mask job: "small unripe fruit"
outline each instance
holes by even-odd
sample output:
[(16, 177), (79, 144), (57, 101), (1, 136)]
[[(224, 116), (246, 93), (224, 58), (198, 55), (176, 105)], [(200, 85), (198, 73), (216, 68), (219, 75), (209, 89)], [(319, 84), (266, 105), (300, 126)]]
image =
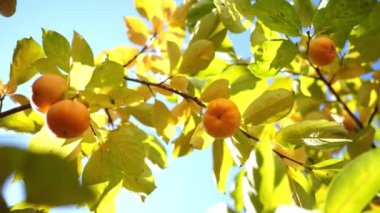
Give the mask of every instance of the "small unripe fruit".
[(229, 137), (235, 134), (235, 133), (239, 128), (241, 121), (241, 115), (235, 103), (225, 98), (219, 98), (211, 101), (208, 105), (205, 112), (203, 119), (203, 123), (207, 133), (211, 136), (218, 138), (224, 138)]
[(324, 66), (329, 64), (334, 61), (334, 60), (336, 56), (336, 48), (334, 42), (328, 37), (317, 37), (319, 38), (312, 39), (309, 44), (308, 56), (311, 62), (316, 65), (319, 66)]
[(51, 106), (48, 111), (46, 118), (47, 124), (49, 128), (57, 137), (62, 138), (74, 138), (80, 136), (89, 126), (90, 122), (90, 118), (89, 113), (85, 105), (79, 102), (71, 100), (64, 100), (56, 103)]
[(64, 93), (67, 88), (65, 79), (57, 75), (51, 74), (44, 74), (35, 81), (32, 86), (32, 106), (39, 111), (43, 113), (47, 112), (47, 111), (51, 105), (61, 100), (62, 100)]

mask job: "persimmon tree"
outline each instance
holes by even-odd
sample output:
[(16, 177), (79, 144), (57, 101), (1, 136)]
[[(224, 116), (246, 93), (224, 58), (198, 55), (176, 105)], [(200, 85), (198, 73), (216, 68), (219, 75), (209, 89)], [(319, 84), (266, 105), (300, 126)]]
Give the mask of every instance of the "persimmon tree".
[[(323, 1), (317, 4), (310, 0), (186, 0), (178, 6), (174, 0), (149, 1), (135, 0), (134, 4), (141, 17), (126, 16), (124, 20), (128, 38), (135, 45), (114, 47), (94, 56), (90, 46), (78, 32), (74, 32), (71, 42), (57, 31), (42, 29), (42, 44), (37, 43), (33, 38), (20, 39), (14, 51), (9, 74), (9, 81), (0, 85), (2, 107), (4, 101), (13, 101), (14, 107), (0, 112), (0, 126), (7, 130), (32, 134), (28, 150), (0, 147), (0, 184), (13, 172), (19, 181), (24, 181), (26, 190), (26, 202), (10, 207), (1, 198), (0, 211), (32, 208), (44, 211), (51, 207), (67, 204), (87, 205), (90, 210), (98, 212), (112, 212), (115, 208), (115, 199), (122, 187), (144, 198), (156, 188), (151, 169), (152, 163), (164, 169), (167, 161), (166, 146), (174, 144), (173, 157), (189, 156), (193, 150), (212, 149), (215, 186), (223, 193), (229, 192), (234, 205), (229, 206), (231, 212), (253, 211), (262, 212), (273, 212), (282, 205), (294, 205), (306, 209), (317, 209), (323, 212), (347, 212), (374, 211), (379, 208), (380, 171), (377, 167), (380, 160), (380, 149), (376, 148), (379, 135), (380, 72), (376, 64), (380, 57), (378, 46), (380, 42), (380, 3), (375, 0), (345, 0)], [(87, 129), (72, 138), (53, 134), (45, 122), (46, 115), (31, 107), (32, 98), (17, 91), (19, 85), (32, 81), (33, 77), (46, 74), (60, 76), (67, 84), (60, 100), (81, 104), (83, 109), (76, 117), (89, 113), (90, 121)], [(240, 58), (230, 39), (231, 34), (250, 33), (250, 48), (253, 55), (249, 58)], [(224, 100), (225, 113), (233, 111), (222, 125), (224, 113), (204, 119), (204, 115), (211, 116), (211, 111), (219, 112), (219, 105), (214, 105), (206, 113), (206, 107), (215, 100)], [(11, 16), (15, 10), (15, 0), (0, 2), (0, 11), (3, 16)], [(232, 191), (227, 190), (227, 179), (233, 166), (241, 170), (236, 176)], [(56, 108), (52, 122), (59, 118)], [(55, 128), (63, 128), (57, 120)]]

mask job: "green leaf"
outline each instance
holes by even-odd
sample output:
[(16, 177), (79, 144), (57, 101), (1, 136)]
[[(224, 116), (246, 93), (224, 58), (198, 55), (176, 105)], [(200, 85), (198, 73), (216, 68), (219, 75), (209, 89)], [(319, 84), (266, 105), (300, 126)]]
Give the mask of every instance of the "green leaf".
[(93, 53), (89, 45), (86, 41), (79, 33), (75, 32), (74, 33), (73, 39), (72, 41), (71, 50), (72, 58), (74, 62), (79, 62), (85, 65), (94, 66), (94, 58)]
[(242, 15), (237, 9), (236, 2), (233, 0), (214, 0), (213, 2), (217, 9), (221, 22), (225, 25), (228, 30), (234, 33), (240, 33), (246, 30), (247, 26), (247, 23), (242, 23), (242, 19), (243, 21), (244, 19)]
[(3, 0), (1, 1), (0, 2), (0, 14), (3, 16), (8, 17), (12, 16), (15, 12), (16, 10), (17, 0)]
[(128, 112), (132, 114), (136, 119), (145, 125), (154, 127), (153, 114), (153, 105), (144, 102), (140, 104), (135, 106), (130, 106), (127, 108)]
[(159, 167), (163, 169), (167, 167), (167, 156), (165, 148), (156, 138), (152, 137), (148, 137), (148, 139), (143, 142), (146, 145), (147, 149), (147, 158), (153, 163), (159, 166)]
[(378, 192), (380, 189), (380, 171), (378, 168), (378, 163), (380, 160), (380, 149), (378, 148), (361, 155), (346, 165), (343, 169), (333, 180), (329, 188), (326, 199), (325, 207), (324, 211), (327, 213), (338, 212), (361, 212), (364, 208)]
[(29, 153), (25, 160), (24, 166), (22, 169), (22, 174), (25, 185), (26, 193), (26, 201), (31, 203), (52, 206), (83, 203), (92, 199), (92, 192), (87, 188), (80, 186), (78, 173), (70, 166), (67, 161), (56, 155), (50, 154), (35, 154)]
[(370, 14), (376, 3), (376, 0), (358, 0), (354, 1), (350, 0), (336, 0), (332, 1), (329, 1), (325, 8), (318, 10), (315, 15), (313, 21), (315, 29), (315, 34), (325, 34), (330, 35), (331, 33), (337, 47), (342, 47), (347, 39), (352, 28), (358, 24), (366, 18)]
[(233, 160), (230, 152), (227, 145), (226, 144), (223, 140), (216, 140), (213, 144), (213, 168), (215, 177), (217, 182), (217, 186), (220, 191), (224, 193), (226, 192), (226, 183), (228, 179), (229, 172), (233, 165)]
[(156, 187), (152, 173), (149, 167), (145, 164), (144, 168), (144, 172), (138, 177), (136, 177), (125, 175), (123, 178), (123, 187), (140, 195), (143, 199), (148, 195), (153, 192)]
[[(236, 149), (236, 156), (239, 161), (239, 166), (243, 166), (250, 156), (251, 153), (254, 147), (254, 143), (245, 135), (244, 135), (242, 131), (237, 131), (233, 137), (232, 139), (232, 143), (233, 145)], [(235, 152), (231, 152), (234, 153), (235, 155)]]
[(380, 57), (380, 53), (373, 48), (370, 47), (374, 44), (380, 43), (380, 22), (377, 21), (380, 19), (380, 3), (378, 2), (372, 11), (367, 18), (362, 21), (359, 25), (352, 30), (350, 37), (350, 45), (351, 43), (350, 54), (355, 54), (357, 58), (360, 62), (375, 62)]
[(82, 176), (83, 184), (88, 186), (106, 182), (118, 183), (121, 180), (122, 176), (121, 170), (112, 162), (111, 158), (110, 153), (107, 152), (107, 146), (103, 145), (97, 150), (92, 154), (88, 162), (84, 168)]
[(43, 44), (43, 48), (47, 57), (54, 61), (58, 67), (67, 72), (70, 70), (70, 61), (71, 49), (70, 44), (66, 38), (57, 32), (43, 29), (43, 35), (42, 40)]
[(254, 10), (257, 15), (258, 19), (264, 24), (271, 29), (285, 34), (291, 36), (301, 36), (301, 23), (300, 18), (295, 9), (285, 0), (266, 0), (264, 1), (257, 1), (254, 5)]
[(312, 23), (313, 17), (317, 9), (312, 0), (295, 0), (294, 3), (295, 10), (296, 10), (300, 17), (300, 18), (302, 25), (306, 27), (311, 25)]
[(29, 109), (28, 111), (23, 111), (4, 117), (0, 119), (0, 127), (5, 128), (8, 130), (12, 130), (18, 132), (30, 133), (34, 133), (38, 131), (41, 127), (41, 126), (37, 121), (33, 119), (32, 113)]
[(246, 173), (244, 169), (243, 169), (236, 175), (235, 180), (234, 190), (230, 193), (230, 195), (234, 202), (234, 207), (237, 212), (242, 212), (244, 209), (244, 188), (243, 181)]
[(199, 1), (191, 6), (191, 7), (188, 12), (187, 17), (187, 24), (190, 28), (190, 30), (194, 27), (197, 21), (207, 14), (210, 13), (215, 6), (212, 1), (204, 0), (203, 1)]
[(259, 97), (250, 104), (246, 110), (243, 115), (244, 122), (247, 124), (258, 125), (264, 123), (269, 123), (277, 121), (282, 118), (289, 114), (293, 107), (294, 101), (294, 96), (293, 92), (281, 88), (279, 89), (266, 91)]
[(275, 138), (278, 143), (284, 144), (288, 143), (296, 146), (300, 146), (305, 145), (310, 148), (321, 149), (328, 149), (339, 148), (348, 143), (353, 141), (349, 139), (347, 130), (342, 126), (335, 122), (324, 120), (307, 120), (285, 127), (279, 131)]
[(122, 87), (126, 84), (123, 78), (124, 76), (124, 71), (123, 66), (119, 64), (111, 61), (105, 61), (99, 66), (94, 70), (92, 77), (86, 88), (92, 90), (96, 89), (94, 88), (99, 88), (100, 90), (97, 94), (107, 94), (107, 92), (112, 90), (115, 87)]
[(13, 54), (11, 69), (10, 74), (10, 81), (13, 81), (17, 86), (27, 81), (33, 77), (37, 73), (37, 69), (31, 65), (39, 59), (45, 56), (43, 51), (40, 45), (31, 38), (19, 40)]
[(195, 74), (200, 71), (204, 69), (206, 69), (213, 59), (215, 54), (213, 42), (203, 39), (199, 39), (201, 40), (196, 40), (195, 42), (191, 43), (183, 55), (183, 59), (179, 69), (180, 72), (186, 74), (191, 74), (189, 75)]
[(147, 138), (146, 134), (141, 130), (135, 126), (131, 124), (126, 124), (120, 127), (116, 130), (109, 132), (108, 139), (106, 140), (106, 144), (109, 151), (109, 154), (113, 162), (122, 170), (124, 175), (128, 175), (134, 177), (139, 177), (144, 171), (144, 167), (145, 163), (144, 161), (145, 157), (145, 153), (143, 141)]
[(61, 72), (59, 70), (56, 65), (51, 59), (47, 58), (40, 58), (32, 64), (38, 71), (41, 74), (51, 74), (60, 75), (62, 76)]
[(293, 198), (298, 206), (302, 206), (304, 208), (309, 209), (313, 209), (315, 205), (316, 201), (315, 192), (312, 183), (310, 183), (302, 172), (303, 171), (293, 169), (292, 167), (289, 167), (289, 172), (290, 184), (292, 188), (293, 194)]
[(286, 174), (286, 167), (284, 163), (278, 156), (273, 153), (270, 143), (261, 141), (256, 147), (256, 154), (257, 168), (254, 168), (253, 173), (253, 177), (255, 184), (256, 193), (251, 196), (251, 200), (252, 200), (255, 207), (258, 212), (273, 212), (278, 206), (283, 205), (289, 204), (292, 202), (292, 198), (291, 191), (288, 178)]
[(22, 166), (23, 161), (24, 163), (24, 158), (26, 157), (25, 152), (21, 150), (13, 147), (0, 147), (0, 162), (2, 162), (2, 166), (0, 168), (0, 188), (2, 188), (2, 186), (7, 177), (13, 173), (13, 172), (18, 171)]
[(266, 41), (262, 43), (254, 54), (255, 56), (255, 62), (247, 67), (251, 70), (251, 72), (260, 78), (266, 78), (275, 76), (282, 68), (287, 66), (293, 61), (296, 56), (298, 52), (297, 46), (290, 41), (286, 40), (279, 39), (277, 40), (272, 40)]
[(170, 63), (170, 70), (171, 72), (176, 68), (181, 57), (181, 51), (179, 47), (176, 43), (171, 41), (167, 41), (167, 47), (168, 55)]

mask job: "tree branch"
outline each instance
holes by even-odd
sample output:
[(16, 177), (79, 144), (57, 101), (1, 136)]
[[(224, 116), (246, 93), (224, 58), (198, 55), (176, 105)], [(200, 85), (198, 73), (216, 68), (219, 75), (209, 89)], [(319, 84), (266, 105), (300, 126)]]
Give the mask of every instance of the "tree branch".
[(132, 62), (136, 60), (138, 56), (145, 52), (149, 48), (156, 38), (158, 34), (157, 32), (154, 32), (152, 36), (138, 53), (131, 58), (128, 62), (123, 65), (123, 67), (128, 67)]
[(160, 83), (155, 83), (143, 80), (132, 78), (125, 76), (124, 75), (124, 79), (127, 81), (129, 81), (139, 83), (145, 85), (149, 87), (153, 86), (154, 87), (158, 87), (160, 88), (176, 94), (182, 97), (187, 100), (190, 100), (194, 102), (205, 109), (206, 105), (198, 99), (198, 98), (183, 92), (177, 90)]
[(306, 169), (311, 170), (309, 171), (313, 170), (313, 168), (303, 163), (292, 158), (281, 153), (275, 149), (272, 149), (274, 153), (276, 153), (280, 158), (285, 159), (286, 159), (295, 163), (305, 168)]
[(26, 104), (25, 104), (14, 108), (0, 113), (0, 119), (13, 114), (20, 112), (27, 109), (30, 109), (31, 107), (30, 103)]
[[(313, 64), (307, 56), (307, 58), (312, 68), (315, 70), (319, 77), (328, 88), (329, 90), (334, 96), (338, 102), (342, 105), (345, 110), (355, 122), (357, 126), (361, 129), (364, 127), (362, 123), (353, 113), (348, 107), (347, 105), (342, 99), (332, 86), (330, 82), (324, 77), (319, 67), (314, 65)], [(307, 54), (309, 51), (309, 47), (311, 39), (311, 36), (309, 30), (307, 33), (308, 38), (307, 45)]]

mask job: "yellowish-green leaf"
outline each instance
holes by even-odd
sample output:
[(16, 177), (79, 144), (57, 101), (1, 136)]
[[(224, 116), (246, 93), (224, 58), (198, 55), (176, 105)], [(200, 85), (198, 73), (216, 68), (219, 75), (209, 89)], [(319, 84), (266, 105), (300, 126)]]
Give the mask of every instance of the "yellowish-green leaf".
[(8, 17), (12, 16), (15, 12), (16, 10), (17, 0), (3, 0), (1, 1), (0, 2), (0, 14), (3, 16)]
[(324, 120), (307, 120), (286, 127), (281, 129), (278, 133), (275, 138), (278, 143), (284, 144), (288, 143), (297, 146), (307, 145), (309, 148), (322, 149), (326, 149), (339, 148), (352, 141), (348, 136), (348, 132), (344, 127), (339, 124), (335, 122)]
[(203, 122), (199, 122), (199, 123), (195, 131), (190, 140), (190, 144), (193, 148), (198, 149), (205, 149), (209, 147), (215, 140), (212, 136), (208, 135), (203, 124)]
[(290, 180), (290, 184), (292, 188), (293, 193), (294, 191), (293, 197), (297, 205), (307, 209), (313, 209), (315, 206), (316, 200), (315, 196), (315, 192), (311, 183), (310, 183), (302, 172), (302, 171), (294, 169), (290, 166), (288, 172)]
[(59, 70), (56, 65), (51, 59), (47, 58), (40, 58), (32, 64), (37, 70), (40, 74), (50, 74), (61, 75), (62, 77), (62, 74)]
[(73, 39), (72, 41), (71, 50), (72, 58), (74, 62), (79, 62), (84, 65), (93, 66), (94, 66), (94, 56), (92, 51), (88, 43), (87, 42), (79, 33), (75, 32), (74, 33)]
[(293, 107), (294, 101), (294, 95), (291, 91), (284, 89), (280, 88), (280, 89), (266, 91), (259, 97), (252, 102), (248, 107), (244, 113), (243, 116), (245, 122), (254, 125), (258, 125), (264, 123), (269, 123), (277, 121), (282, 118), (289, 114)]
[(128, 176), (129, 175), (124, 175), (123, 180), (123, 187), (140, 195), (143, 199), (151, 193), (156, 187), (152, 173), (149, 167), (145, 164), (143, 173), (138, 177)]
[(196, 3), (192, 5), (192, 6), (188, 12), (187, 17), (187, 24), (189, 27), (191, 31), (197, 22), (203, 17), (207, 14), (210, 13), (215, 6), (212, 1), (197, 1)]
[(244, 208), (244, 185), (243, 183), (246, 172), (243, 168), (236, 176), (234, 182), (235, 180), (234, 190), (230, 193), (232, 200), (233, 198), (235, 210), (238, 212), (243, 212)]
[(213, 145), (213, 169), (217, 184), (218, 189), (225, 194), (226, 190), (226, 185), (228, 178), (230, 169), (231, 169), (234, 163), (230, 152), (227, 145), (226, 144), (223, 140), (216, 140)]
[[(248, 21), (244, 20), (243, 16), (238, 10), (236, 4), (236, 2), (231, 0), (215, 0), (213, 1), (217, 9), (221, 22), (226, 26), (228, 30), (234, 33), (240, 33), (246, 30), (247, 27), (249, 23)], [(241, 22), (243, 21), (244, 23)]]
[(116, 62), (123, 65), (128, 64), (127, 68), (131, 67), (132, 66), (136, 63), (136, 60), (132, 61), (131, 61), (135, 55), (139, 52), (139, 50), (133, 47), (129, 46), (119, 46), (114, 48), (113, 48), (104, 52), (107, 56), (107, 58), (108, 60)]
[(272, 30), (280, 32), (290, 36), (301, 36), (301, 23), (300, 18), (296, 11), (288, 1), (284, 0), (267, 0), (265, 1), (257, 1), (254, 5), (254, 10), (259, 20)]
[(149, 136), (144, 142), (147, 148), (147, 158), (153, 163), (157, 165), (161, 168), (164, 169), (167, 165), (167, 156), (165, 148), (157, 139), (151, 136)]
[(316, 7), (313, 2), (312, 0), (295, 0), (294, 3), (294, 7), (300, 17), (300, 20), (303, 26), (310, 26), (312, 23), (313, 17), (316, 11)]
[(346, 212), (348, 213), (361, 212), (369, 203), (380, 189), (380, 171), (378, 168), (378, 163), (380, 160), (380, 149), (378, 148), (361, 155), (346, 165), (343, 169), (333, 180), (328, 190), (325, 205), (324, 212), (328, 213), (339, 212)]
[(257, 144), (256, 154), (257, 168), (255, 168), (253, 172), (256, 191), (257, 193), (251, 196), (251, 199), (256, 208), (257, 211), (262, 212), (272, 212), (280, 205), (284, 205), (292, 203), (292, 195), (289, 183), (288, 176), (286, 175), (287, 169), (284, 163), (272, 150), (272, 144), (262, 141)]
[(153, 20), (153, 17), (163, 18), (162, 13), (161, 5), (160, 1), (142, 0), (134, 0), (135, 7), (139, 13), (141, 15), (149, 20)]
[(372, 126), (368, 126), (362, 129), (361, 129), (353, 135), (353, 142), (348, 144), (347, 149), (348, 147), (348, 153), (351, 159), (353, 159), (358, 156), (365, 152), (369, 151), (372, 147), (372, 143), (374, 142), (375, 134), (375, 130)]
[(110, 61), (105, 61), (101, 66), (97, 67), (94, 71), (91, 79), (86, 88), (92, 90), (100, 89), (99, 90), (99, 92), (95, 91), (93, 92), (98, 93), (105, 94), (109, 91), (113, 89), (115, 87), (122, 87), (126, 84), (123, 78), (124, 76), (124, 70), (123, 66), (117, 63)]
[(158, 135), (166, 137), (168, 141), (169, 140), (174, 137), (174, 135), (176, 132), (176, 128), (177, 118), (173, 116), (173, 115), (169, 109), (167, 108), (165, 104), (160, 101), (156, 100), (153, 106), (153, 118), (154, 125), (158, 134)]
[(28, 111), (23, 111), (4, 117), (0, 119), (0, 127), (5, 129), (14, 131), (18, 132), (33, 133), (37, 132), (41, 126), (38, 124), (32, 119), (28, 116), (31, 114), (30, 110)]
[(186, 74), (195, 74), (200, 71), (204, 69), (206, 69), (213, 59), (215, 54), (214, 47), (212, 42), (204, 39), (201, 39), (196, 41), (189, 45), (183, 56), (183, 59), (179, 69), (180, 72)]
[(173, 142), (174, 146), (173, 155), (173, 157), (179, 157), (184, 156), (188, 154), (192, 151), (192, 147), (190, 143), (190, 141), (195, 131), (196, 123), (195, 125), (196, 122), (194, 117), (189, 117), (186, 121), (184, 128), (181, 135)]
[(266, 78), (275, 76), (282, 68), (287, 66), (293, 61), (296, 56), (298, 52), (297, 46), (290, 41), (286, 40), (279, 39), (277, 40), (269, 40), (262, 43), (254, 53), (255, 57), (255, 62), (248, 66), (251, 71), (255, 75), (260, 78)]
[(123, 181), (118, 181), (120, 182), (106, 182), (94, 185), (93, 184), (90, 188), (96, 193), (96, 198), (95, 202), (87, 203), (87, 206), (88, 204), (90, 210), (94, 212), (101, 213), (116, 212), (117, 207), (116, 204), (116, 200), (122, 188)]
[(170, 63), (170, 70), (171, 72), (176, 68), (181, 57), (181, 51), (179, 47), (176, 43), (171, 41), (167, 41), (167, 47), (168, 55)]
[(129, 106), (127, 110), (138, 120), (145, 125), (150, 126), (154, 126), (155, 121), (153, 121), (153, 105), (149, 104), (147, 104), (145, 102), (135, 106)]
[(70, 68), (70, 61), (71, 49), (70, 44), (66, 38), (62, 35), (57, 32), (43, 29), (43, 35), (42, 40), (43, 44), (43, 48), (45, 52), (46, 56), (56, 63), (56, 65), (66, 72), (68, 72)]
[(19, 40), (13, 54), (11, 69), (10, 74), (10, 81), (13, 81), (17, 86), (27, 81), (33, 77), (37, 73), (37, 69), (32, 66), (33, 63), (44, 56), (44, 53), (40, 45), (31, 38), (27, 38), (25, 39)]
[(76, 90), (83, 90), (87, 87), (86, 86), (90, 81), (91, 80), (94, 69), (94, 67), (83, 64), (82, 63), (74, 62), (70, 71), (69, 77), (70, 87), (75, 89)]
[(130, 17), (125, 17), (125, 23), (128, 29), (127, 34), (130, 41), (138, 45), (145, 45), (149, 37), (149, 30), (147, 26), (145, 24), (140, 18), (134, 17), (128, 16)]
[(141, 130), (135, 126), (131, 124), (126, 124), (120, 127), (116, 130), (109, 132), (106, 142), (107, 147), (109, 151), (109, 154), (113, 162), (122, 170), (124, 175), (129, 175), (135, 177), (139, 177), (144, 171), (145, 148), (142, 142), (147, 138), (146, 134)]
[(253, 143), (252, 139), (246, 138), (248, 137), (241, 132), (243, 131), (237, 131), (232, 139), (232, 145), (233, 145), (235, 149), (232, 149), (232, 147), (230, 147), (230, 150), (234, 150), (235, 151), (231, 151), (232, 155), (236, 155), (237, 161), (239, 165), (239, 166), (243, 166), (250, 156), (251, 153), (254, 147), (254, 141)]
[(219, 98), (229, 98), (231, 93), (230, 88), (229, 81), (225, 79), (217, 79), (205, 87), (204, 91), (203, 91), (201, 96), (201, 100), (205, 102), (208, 102), (214, 99)]

